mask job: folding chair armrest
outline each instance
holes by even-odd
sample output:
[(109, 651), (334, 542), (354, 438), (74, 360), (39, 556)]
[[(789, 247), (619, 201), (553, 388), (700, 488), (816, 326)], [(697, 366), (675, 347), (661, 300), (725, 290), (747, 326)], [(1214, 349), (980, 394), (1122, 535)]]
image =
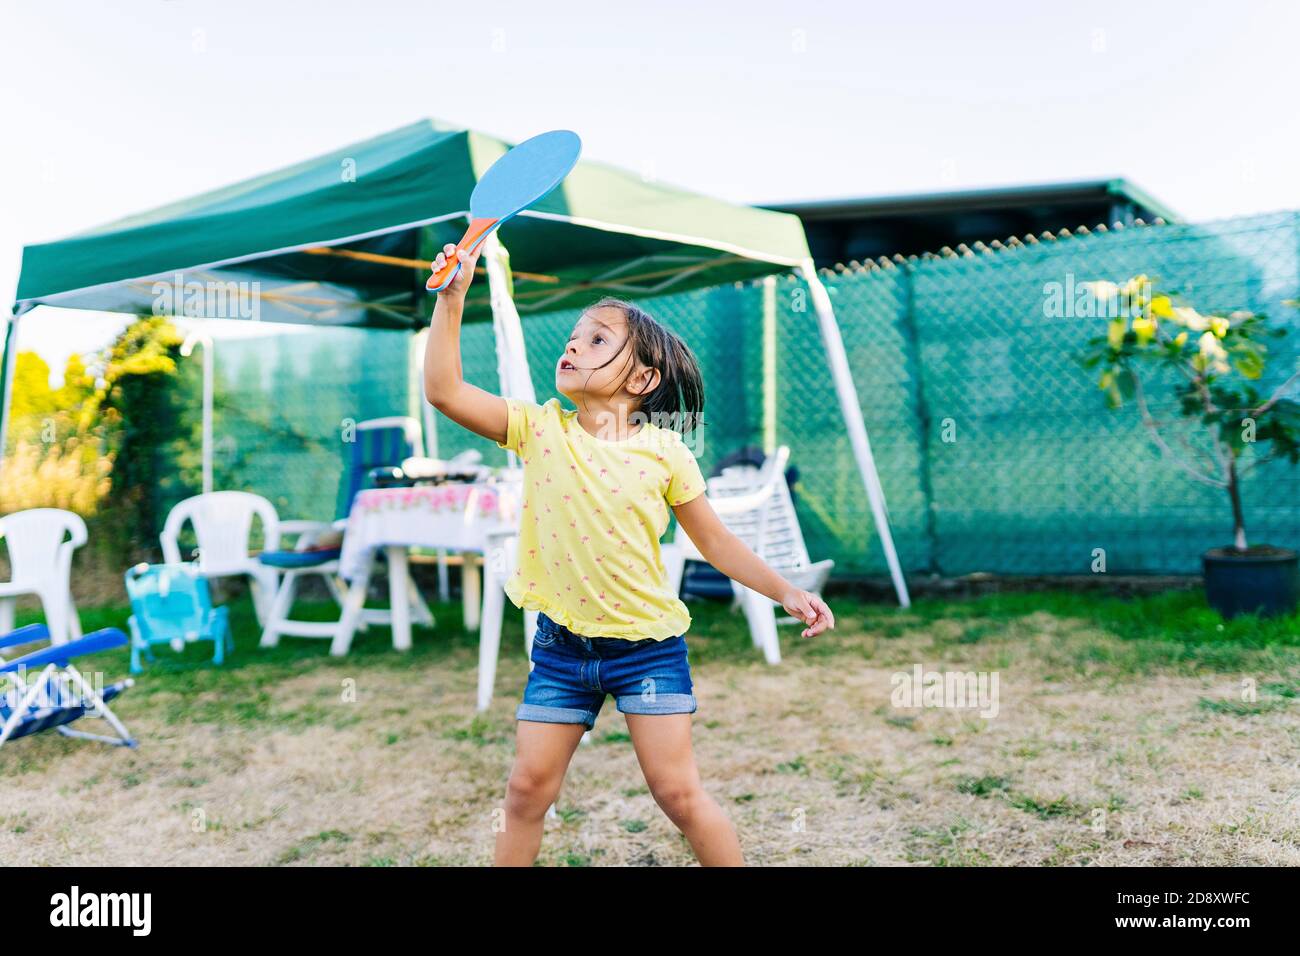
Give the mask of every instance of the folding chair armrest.
[(49, 664), (66, 665), (71, 658), (100, 652), (123, 646), (128, 642), (127, 635), (117, 628), (105, 628), (59, 646), (45, 648), (0, 665), (0, 673), (12, 671), (22, 668), (42, 667)]
[(319, 537), (333, 528), (331, 522), (325, 522), (306, 520), (290, 520), (280, 522), (279, 529), (282, 536), (294, 536), (298, 539), (295, 544), (295, 549), (300, 550), (311, 547)]
[(49, 641), (48, 627), (40, 622), (19, 628), (0, 638), (0, 647), (8, 647), (21, 645), (38, 641)]
[(304, 520), (286, 520), (280, 522), (280, 530), (282, 534), (299, 534), (329, 530), (332, 526), (331, 522)]

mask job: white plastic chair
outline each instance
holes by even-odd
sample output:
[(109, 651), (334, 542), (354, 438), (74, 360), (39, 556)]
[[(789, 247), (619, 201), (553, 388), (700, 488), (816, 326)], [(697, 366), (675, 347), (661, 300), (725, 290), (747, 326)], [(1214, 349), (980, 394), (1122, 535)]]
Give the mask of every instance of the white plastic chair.
[[(484, 571), (482, 608), (479, 632), (480, 648), (478, 678), (477, 708), (481, 713), (489, 708), (493, 695), (505, 606), (507, 602), (504, 585), (516, 567), (518, 548), (518, 535), (516, 531), (503, 529), (488, 534), (488, 547), (483, 559)], [(525, 654), (530, 658), (533, 637), (535, 633), (538, 614), (536, 610), (526, 610), (524, 614)]]
[[(723, 473), (708, 480), (707, 498), (724, 525), (769, 565), (798, 588), (819, 594), (834, 567), (833, 559), (811, 563), (791, 498), (785, 472), (790, 449), (783, 445), (765, 460), (762, 468), (738, 467), (725, 469)], [(745, 613), (754, 645), (760, 648), (769, 664), (780, 664), (781, 657), (777, 624), (803, 623), (788, 615), (776, 618), (777, 603), (733, 580), (734, 606), (739, 605)], [(679, 524), (673, 541), (661, 550), (670, 588), (679, 592), (686, 560), (706, 560)]]
[(71, 565), (74, 550), (87, 542), (88, 534), (84, 520), (74, 513), (59, 509), (39, 508), (13, 513), (0, 519), (0, 535), (7, 543), (11, 569), (11, 581), (0, 583), (0, 634), (12, 633), (16, 597), (27, 594), (36, 595), (41, 601), (51, 641), (55, 646), (83, 636), (70, 587)]
[(255, 516), (261, 520), (265, 551), (274, 551), (279, 549), (282, 526), (274, 507), (266, 498), (247, 492), (222, 491), (194, 496), (180, 502), (170, 511), (160, 537), (165, 564), (179, 564), (184, 561), (177, 541), (185, 522), (191, 523), (197, 538), (197, 559), (200, 573), (207, 578), (238, 576), (249, 576), (255, 610), (259, 623), (264, 626), (278, 588), (279, 577), (278, 570), (263, 564), (249, 553), (252, 522)]
[[(339, 574), (338, 549), (327, 551), (328, 558), (297, 566), (281, 566), (283, 576), (265, 623), (259, 646), (265, 648), (278, 646), (280, 636), (319, 638), (329, 639), (334, 645), (339, 646), (339, 634), (347, 608), (348, 589)], [(331, 595), (340, 608), (340, 618), (333, 621), (319, 621), (296, 619), (290, 616), (294, 603), (298, 583), (301, 578), (313, 575), (322, 577)], [(306, 556), (324, 532), (346, 522), (331, 524), (309, 521), (286, 521), (280, 526), (286, 534), (298, 535), (293, 554)], [(412, 578), (406, 575), (409, 618), (427, 626), (433, 626), (434, 618)], [(393, 608), (368, 608), (361, 606), (353, 610), (356, 630), (366, 631), (371, 623), (389, 625), (393, 624)], [(285, 553), (265, 557), (278, 562)], [(370, 580), (367, 572), (366, 586)]]

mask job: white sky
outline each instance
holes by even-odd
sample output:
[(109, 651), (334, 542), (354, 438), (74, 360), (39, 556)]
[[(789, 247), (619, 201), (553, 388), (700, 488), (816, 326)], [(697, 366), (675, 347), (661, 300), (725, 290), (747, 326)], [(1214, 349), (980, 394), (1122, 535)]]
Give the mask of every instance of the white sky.
[[(558, 126), (577, 130), (585, 155), (732, 201), (753, 202), (941, 190), (1123, 175), (1193, 221), (1300, 206), (1300, 81), (1300, 2), (954, 2), (678, 2), (504, 2), (473, 4), (335, 0), (298, 3), (239, 0), (135, 0), (112, 5), (70, 0), (7, 0), (0, 13), (0, 298), (13, 302), (22, 244), (47, 240), (298, 161), (430, 115), (515, 140)], [(38, 309), (20, 325), (20, 348), (39, 350), (59, 373), (68, 354), (101, 346), (120, 323), (100, 314)], [(248, 323), (226, 323), (219, 335), (257, 331)]]

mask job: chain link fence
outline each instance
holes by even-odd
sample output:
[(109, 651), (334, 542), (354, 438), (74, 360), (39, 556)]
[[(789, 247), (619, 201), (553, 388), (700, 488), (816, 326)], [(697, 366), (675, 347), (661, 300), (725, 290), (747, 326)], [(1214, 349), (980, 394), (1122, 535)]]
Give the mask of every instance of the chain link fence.
[[(900, 559), (908, 572), (1039, 574), (1089, 573), (1101, 556), (1110, 573), (1185, 573), (1198, 571), (1200, 552), (1230, 540), (1231, 520), (1226, 494), (1191, 482), (1159, 456), (1132, 408), (1108, 409), (1092, 373), (1075, 360), (1087, 338), (1105, 329), (1102, 320), (1052, 305), (1055, 295), (1096, 279), (1119, 282), (1144, 273), (1204, 311), (1242, 309), (1263, 312), (1294, 328), (1300, 313), (1284, 303), (1300, 294), (1300, 214), (1281, 213), (1200, 225), (1163, 225), (1026, 237), (927, 256), (837, 267), (824, 276), (840, 325), (886, 497)], [(790, 446), (799, 515), (813, 559), (835, 558), (838, 577), (879, 576), (887, 572), (842, 420), (806, 284), (789, 277), (665, 296), (640, 303), (690, 344), (704, 369), (707, 399), (702, 440), (693, 445), (706, 473), (732, 451), (773, 441)], [(219, 485), (267, 494), (286, 517), (330, 518), (336, 510), (345, 423), (419, 408), (419, 377), (411, 374), (411, 338), (401, 333), (342, 329), (218, 344), (219, 404), (216, 432)], [(1299, 475), (1285, 462), (1261, 466), (1244, 488), (1247, 526), (1256, 541), (1300, 547)], [(554, 395), (553, 367), (578, 313), (567, 311), (524, 316), (525, 340), (539, 402)], [(490, 391), (499, 391), (492, 326), (476, 323), (462, 332), (465, 378)], [(475, 447), (489, 465), (505, 464), (505, 452), (440, 416), (431, 443), (442, 458)], [(1295, 369), (1300, 341), (1277, 340), (1263, 386), (1277, 385)], [(1168, 418), (1174, 403), (1156, 392), (1152, 414)]]

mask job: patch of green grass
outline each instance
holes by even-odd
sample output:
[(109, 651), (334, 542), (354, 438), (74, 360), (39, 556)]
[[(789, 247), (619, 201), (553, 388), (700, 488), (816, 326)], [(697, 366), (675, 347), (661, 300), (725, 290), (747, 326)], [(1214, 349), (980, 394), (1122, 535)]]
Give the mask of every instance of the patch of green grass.
[(638, 833), (643, 832), (648, 828), (648, 824), (644, 821), (639, 819), (628, 819), (620, 822), (621, 828), (629, 833)]
[(1102, 845), (1095, 841), (1089, 841), (1079, 846), (1069, 846), (1058, 842), (1054, 844), (1054, 852), (1043, 859), (1039, 865), (1046, 866), (1087, 866), (1092, 862), (1092, 858), (1089, 854), (1097, 853), (1102, 849)]
[(1242, 717), (1256, 716), (1286, 707), (1288, 702), (1284, 699), (1275, 699), (1250, 702), (1229, 699), (1225, 700), (1215, 700), (1203, 697), (1198, 700), (1198, 708), (1213, 713)]
[(776, 767), (777, 773), (788, 774), (805, 774), (809, 771), (804, 758), (800, 756), (790, 761), (780, 763)]
[(1010, 785), (1010, 781), (1007, 777), (985, 775), (980, 777), (966, 776), (957, 779), (956, 788), (959, 792), (982, 797), (987, 797), (995, 793), (1006, 791)]
[(1046, 802), (1034, 797), (1023, 794), (1014, 794), (1009, 797), (1008, 801), (1011, 806), (1045, 819), (1063, 816), (1081, 816), (1085, 810), (1063, 796)]
[(1075, 618), (1090, 621), (1125, 640), (1156, 640), (1195, 645), (1239, 645), (1246, 648), (1273, 645), (1300, 647), (1300, 614), (1266, 619), (1247, 614), (1226, 622), (1209, 606), (1199, 588), (1136, 596), (1121, 596), (1065, 591), (1011, 592), (985, 595), (965, 601), (929, 598), (915, 602), (911, 611), (928, 622), (956, 618), (1008, 620), (1044, 613), (1060, 618)]
[(507, 735), (503, 734), (501, 726), (485, 714), (476, 714), (467, 725), (455, 727), (443, 734), (446, 739), (471, 742), (481, 747), (499, 744), (507, 740)]
[(938, 867), (989, 865), (991, 858), (976, 846), (967, 846), (962, 838), (974, 828), (964, 817), (947, 826), (929, 828), (915, 827), (910, 830), (906, 845), (905, 858), (910, 862), (925, 863)]
[(836, 796), (859, 796), (868, 793), (880, 778), (880, 773), (876, 767), (860, 768), (846, 765), (843, 761), (837, 761), (831, 763), (826, 770), (827, 776), (836, 783)]
[(282, 865), (300, 860), (310, 856), (320, 847), (332, 842), (347, 843), (351, 841), (351, 836), (339, 830), (328, 830), (308, 837), (281, 853), (276, 861), (277, 865)]

